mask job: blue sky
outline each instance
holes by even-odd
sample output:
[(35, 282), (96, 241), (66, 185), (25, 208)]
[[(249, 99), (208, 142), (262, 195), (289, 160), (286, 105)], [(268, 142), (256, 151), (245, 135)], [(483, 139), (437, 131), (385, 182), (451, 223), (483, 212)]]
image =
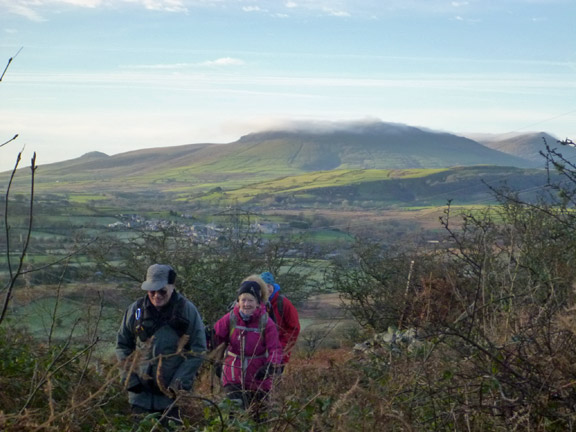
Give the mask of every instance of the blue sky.
[(12, 168), (17, 152), (24, 148), (24, 167), (35, 150), (39, 165), (81, 156), (89, 151), (100, 151), (111, 155), (137, 149), (206, 142), (227, 144), (246, 134), (272, 126), (307, 121), (314, 123), (377, 120), (400, 123), (460, 134), (546, 131), (559, 138), (576, 137), (576, 0), (198, 0), (0, 0), (0, 64), (2, 71), (10, 58), (14, 57), (0, 85), (0, 144), (19, 133), (19, 138), (0, 149), (0, 171)]

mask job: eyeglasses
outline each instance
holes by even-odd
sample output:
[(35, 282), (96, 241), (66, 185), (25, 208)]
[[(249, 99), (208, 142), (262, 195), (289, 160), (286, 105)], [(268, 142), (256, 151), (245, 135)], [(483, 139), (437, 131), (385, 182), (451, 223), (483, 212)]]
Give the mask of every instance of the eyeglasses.
[(162, 288), (162, 289), (154, 291), (150, 291), (148, 292), (151, 297), (153, 297), (157, 295), (164, 296), (167, 294), (167, 290), (166, 288)]

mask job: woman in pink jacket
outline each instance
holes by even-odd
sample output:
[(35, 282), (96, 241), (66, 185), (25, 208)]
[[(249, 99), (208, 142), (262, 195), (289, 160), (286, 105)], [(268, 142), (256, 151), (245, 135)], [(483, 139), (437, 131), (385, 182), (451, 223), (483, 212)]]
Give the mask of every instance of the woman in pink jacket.
[(264, 283), (251, 280), (246, 280), (239, 286), (237, 302), (232, 310), (217, 321), (214, 327), (216, 347), (223, 343), (227, 346), (224, 356), (222, 375), (222, 385), (229, 399), (234, 400), (245, 409), (249, 409), (258, 418), (273, 384), (273, 376), (281, 374), (282, 351), (276, 326), (273, 320), (269, 318), (265, 308), (265, 294)]

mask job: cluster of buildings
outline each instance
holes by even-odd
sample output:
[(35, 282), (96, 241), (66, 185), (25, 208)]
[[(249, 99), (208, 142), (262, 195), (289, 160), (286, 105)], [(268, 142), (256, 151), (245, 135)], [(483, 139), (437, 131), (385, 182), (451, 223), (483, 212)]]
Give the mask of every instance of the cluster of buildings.
[[(205, 243), (215, 241), (226, 231), (230, 228), (213, 223), (200, 223), (188, 224), (171, 220), (157, 219), (149, 219), (136, 214), (120, 214), (119, 221), (108, 224), (108, 228), (114, 230), (128, 230), (135, 229), (148, 231), (176, 230), (182, 235), (194, 238), (200, 242)], [(262, 221), (250, 223), (248, 230), (252, 232), (263, 234), (276, 234), (281, 227), (281, 224), (272, 222)]]

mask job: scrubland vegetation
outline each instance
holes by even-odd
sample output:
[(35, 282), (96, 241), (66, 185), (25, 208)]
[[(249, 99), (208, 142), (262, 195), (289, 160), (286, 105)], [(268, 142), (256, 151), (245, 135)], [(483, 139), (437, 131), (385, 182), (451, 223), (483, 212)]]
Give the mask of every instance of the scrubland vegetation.
[[(229, 224), (216, 243), (199, 243), (170, 227), (150, 232), (143, 229), (124, 236), (97, 226), (74, 237), (54, 241), (52, 260), (46, 248), (32, 263), (26, 257), (39, 251), (28, 241), (35, 210), (31, 197), (5, 198), (6, 272), (0, 292), (4, 308), (0, 320), (0, 429), (8, 431), (66, 431), (132, 430), (125, 392), (120, 382), (113, 354), (115, 330), (125, 306), (142, 293), (137, 288), (150, 262), (167, 262), (178, 270), (178, 287), (197, 304), (207, 324), (215, 321), (233, 298), (235, 285), (246, 275), (266, 269), (275, 273), (285, 293), (299, 305), (304, 329), (292, 361), (273, 394), (269, 416), (258, 424), (241, 414), (230, 415), (230, 407), (219, 393), (209, 353), (193, 393), (179, 395), (185, 412), (185, 430), (212, 431), (455, 431), (568, 431), (576, 429), (576, 216), (573, 210), (576, 191), (576, 167), (549, 147), (545, 159), (558, 176), (539, 192), (537, 200), (523, 202), (518, 191), (501, 188), (491, 190), (499, 205), (456, 210), (448, 203), (438, 224), (444, 234), (435, 242), (366, 236), (343, 242), (318, 242), (297, 236), (266, 236), (250, 230), (238, 213), (230, 214)], [(154, 418), (147, 418), (138, 430), (162, 430)]]

